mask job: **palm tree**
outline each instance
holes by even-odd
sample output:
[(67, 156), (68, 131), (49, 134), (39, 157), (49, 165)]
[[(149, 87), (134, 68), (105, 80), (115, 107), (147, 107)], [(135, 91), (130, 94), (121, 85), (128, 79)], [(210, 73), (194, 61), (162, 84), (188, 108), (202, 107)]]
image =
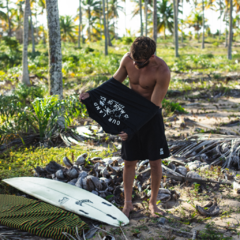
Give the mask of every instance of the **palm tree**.
[(105, 43), (105, 56), (108, 55), (108, 50), (107, 35), (107, 25), (106, 21), (105, 6), (105, 0), (103, 0), (103, 11), (104, 25), (104, 29)]
[(97, 15), (99, 15), (102, 10), (101, 11), (100, 5), (100, 1), (98, 0), (84, 0), (82, 1), (83, 5), (84, 10), (85, 8), (87, 18), (88, 20), (88, 27), (87, 32), (88, 30), (88, 40), (91, 41), (91, 29), (93, 24), (96, 19), (97, 21)]
[(173, 0), (174, 16), (174, 31), (175, 47), (175, 57), (179, 57), (178, 48), (178, 10), (176, 1), (179, 1), (177, 0)]
[(21, 0), (16, 3), (17, 7), (15, 16), (15, 21), (16, 21), (15, 25), (17, 25), (16, 28), (17, 29), (21, 28), (23, 24), (23, 20), (22, 22), (24, 16), (23, 5), (25, 2)]
[(154, 24), (153, 29), (153, 37), (156, 43), (157, 43), (157, 0), (154, 0), (153, 3), (154, 7), (153, 5), (153, 26)]
[(159, 33), (163, 33), (164, 35), (164, 39), (166, 39), (166, 30), (169, 30), (172, 34), (173, 30), (173, 21), (174, 17), (173, 8), (173, 4), (169, 4), (168, 0), (163, 0), (160, 2), (158, 2), (157, 7), (157, 32)]
[(216, 0), (216, 4), (215, 7), (216, 11), (219, 11), (219, 15), (218, 19), (220, 19), (220, 20), (219, 23), (220, 21), (219, 34), (219, 41), (221, 37), (221, 19), (223, 12), (224, 8), (223, 5), (223, 1), (222, 0), (218, 0), (217, 2)]
[(204, 49), (204, 44), (205, 38), (204, 40), (205, 35), (204, 37), (205, 27), (205, 21), (204, 16), (205, 8), (208, 9), (212, 6), (213, 2), (212, 4), (212, 0), (208, 2), (209, 1), (203, 0), (202, 1), (201, 5), (202, 7), (202, 49)]
[(9, 5), (9, 0), (6, 0), (6, 4), (7, 14), (8, 24), (9, 28), (8, 35), (10, 38), (12, 34), (11, 23), (9, 14), (9, 10), (8, 3)]
[(132, 12), (132, 18), (139, 14), (140, 16), (140, 32), (142, 37), (143, 35), (143, 25), (142, 10), (142, 0), (136, 0), (134, 1), (136, 4), (133, 11)]
[[(39, 10), (40, 8), (40, 12), (38, 14), (43, 15), (44, 11), (46, 8), (46, 1), (44, 0), (38, 0), (37, 4), (38, 4), (37, 10), (38, 9)], [(43, 44), (45, 44), (45, 35), (43, 30)], [(42, 26), (39, 26), (39, 31), (41, 27)], [(37, 35), (38, 37), (38, 32)], [(37, 17), (37, 13), (36, 16)]]
[(70, 41), (74, 42), (75, 38), (74, 38), (73, 34), (75, 27), (74, 21), (73, 17), (67, 15), (65, 16), (60, 16), (59, 22), (60, 26), (61, 38), (63, 41), (71, 40)]
[[(49, 85), (50, 95), (58, 95), (62, 100), (63, 96), (63, 92), (62, 73), (62, 63), (61, 42), (61, 36), (59, 18), (58, 4), (58, 0), (46, 0), (47, 19), (48, 27), (48, 33), (49, 41), (48, 39), (49, 51)], [(63, 126), (61, 125), (64, 129), (64, 123)]]
[(204, 0), (202, 0), (202, 49), (204, 49)]
[(31, 5), (30, 7), (30, 18), (31, 32), (32, 46), (32, 53), (35, 53), (35, 44), (34, 33), (34, 29), (33, 25), (32, 16)]
[(199, 30), (200, 30), (203, 23), (203, 19), (201, 14), (198, 12), (194, 12), (189, 16), (188, 17), (186, 23), (190, 26), (188, 27), (193, 27), (198, 34), (198, 42), (199, 40)]
[(224, 11), (223, 21), (224, 21), (226, 25), (225, 26), (225, 47), (229, 46), (228, 45), (228, 40), (227, 36), (228, 30), (227, 32), (227, 27), (229, 23), (229, 12), (228, 14), (229, 10), (228, 5), (227, 3)]
[(148, 23), (147, 22), (148, 14), (147, 10), (148, 12), (148, 0), (145, 0), (145, 35), (147, 38), (147, 34), (148, 30), (147, 32), (147, 27)]
[(81, 0), (79, 0), (79, 22), (78, 37), (78, 48), (80, 48), (80, 41), (82, 33), (81, 34), (82, 30), (82, 13), (81, 4)]
[(228, 59), (231, 60), (232, 58), (232, 22), (233, 24), (232, 17), (233, 5), (233, 1), (231, 0), (229, 0), (230, 2), (229, 18), (229, 31), (228, 46)]
[(30, 0), (25, 0), (25, 4), (24, 19), (24, 26), (23, 43), (23, 49), (22, 60), (23, 70), (21, 82), (27, 85), (30, 85), (29, 77), (28, 64), (28, 54), (27, 50), (28, 44), (28, 23), (28, 19), (30, 8)]
[(108, 1), (109, 0), (106, 0), (106, 2), (107, 14), (105, 15), (106, 19), (106, 23), (107, 33), (108, 46), (112, 46), (110, 35), (109, 26), (109, 17), (107, 16), (109, 16)]
[(142, 0), (139, 0), (140, 16), (140, 26), (141, 36), (143, 36), (143, 29), (142, 16)]
[[(114, 36), (115, 36), (116, 30), (116, 21), (119, 16), (118, 12), (120, 12), (118, 11), (124, 12), (124, 8), (118, 4), (118, 0), (110, 0), (108, 5), (108, 19), (112, 19), (113, 35)], [(109, 28), (110, 30), (110, 25)], [(111, 30), (110, 31), (111, 33)]]

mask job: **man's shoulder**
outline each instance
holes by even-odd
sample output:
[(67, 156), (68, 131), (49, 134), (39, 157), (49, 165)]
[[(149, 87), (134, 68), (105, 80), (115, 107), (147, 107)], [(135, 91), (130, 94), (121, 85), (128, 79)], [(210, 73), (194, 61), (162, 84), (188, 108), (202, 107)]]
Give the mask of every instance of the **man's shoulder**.
[(130, 60), (128, 56), (129, 56), (129, 52), (128, 52), (124, 54), (121, 60), (121, 65), (124, 66), (125, 66), (128, 60)]
[(156, 60), (158, 65), (158, 73), (165, 74), (170, 74), (170, 70), (168, 66), (164, 60), (156, 56)]

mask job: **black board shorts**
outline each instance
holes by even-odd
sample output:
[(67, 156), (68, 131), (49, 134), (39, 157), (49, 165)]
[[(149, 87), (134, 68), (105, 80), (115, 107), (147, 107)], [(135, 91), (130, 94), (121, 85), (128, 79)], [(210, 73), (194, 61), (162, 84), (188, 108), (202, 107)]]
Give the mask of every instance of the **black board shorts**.
[(133, 136), (130, 140), (122, 141), (121, 155), (124, 160), (128, 161), (143, 160), (148, 159), (153, 161), (155, 160), (162, 159), (166, 158), (170, 156), (168, 145), (166, 140), (163, 120), (162, 115), (162, 109), (160, 108), (155, 116), (142, 127)]

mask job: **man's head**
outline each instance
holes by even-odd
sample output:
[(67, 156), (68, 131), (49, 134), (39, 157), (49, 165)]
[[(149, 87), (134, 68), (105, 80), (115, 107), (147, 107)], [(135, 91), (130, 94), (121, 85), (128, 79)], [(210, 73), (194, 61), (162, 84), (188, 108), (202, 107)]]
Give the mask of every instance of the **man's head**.
[[(136, 38), (131, 46), (130, 51), (130, 57), (135, 61), (135, 65), (137, 69), (142, 68), (148, 65), (149, 61), (148, 61), (153, 54), (154, 56), (154, 54), (156, 50), (156, 45), (155, 41), (148, 37), (139, 37), (137, 38)], [(141, 62), (145, 64), (136, 64), (139, 62), (139, 63)], [(141, 61), (138, 61), (139, 60)]]

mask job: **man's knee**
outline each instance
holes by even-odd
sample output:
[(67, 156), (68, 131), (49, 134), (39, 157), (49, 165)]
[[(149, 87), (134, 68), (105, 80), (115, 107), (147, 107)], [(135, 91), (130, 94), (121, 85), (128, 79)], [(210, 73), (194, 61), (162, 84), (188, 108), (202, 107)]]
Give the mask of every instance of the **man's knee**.
[(135, 168), (137, 161), (128, 161), (124, 160), (124, 168), (129, 168), (127, 169), (134, 168)]
[(161, 167), (161, 159), (160, 159), (153, 161), (149, 161), (150, 163), (150, 165), (152, 169), (156, 168)]

